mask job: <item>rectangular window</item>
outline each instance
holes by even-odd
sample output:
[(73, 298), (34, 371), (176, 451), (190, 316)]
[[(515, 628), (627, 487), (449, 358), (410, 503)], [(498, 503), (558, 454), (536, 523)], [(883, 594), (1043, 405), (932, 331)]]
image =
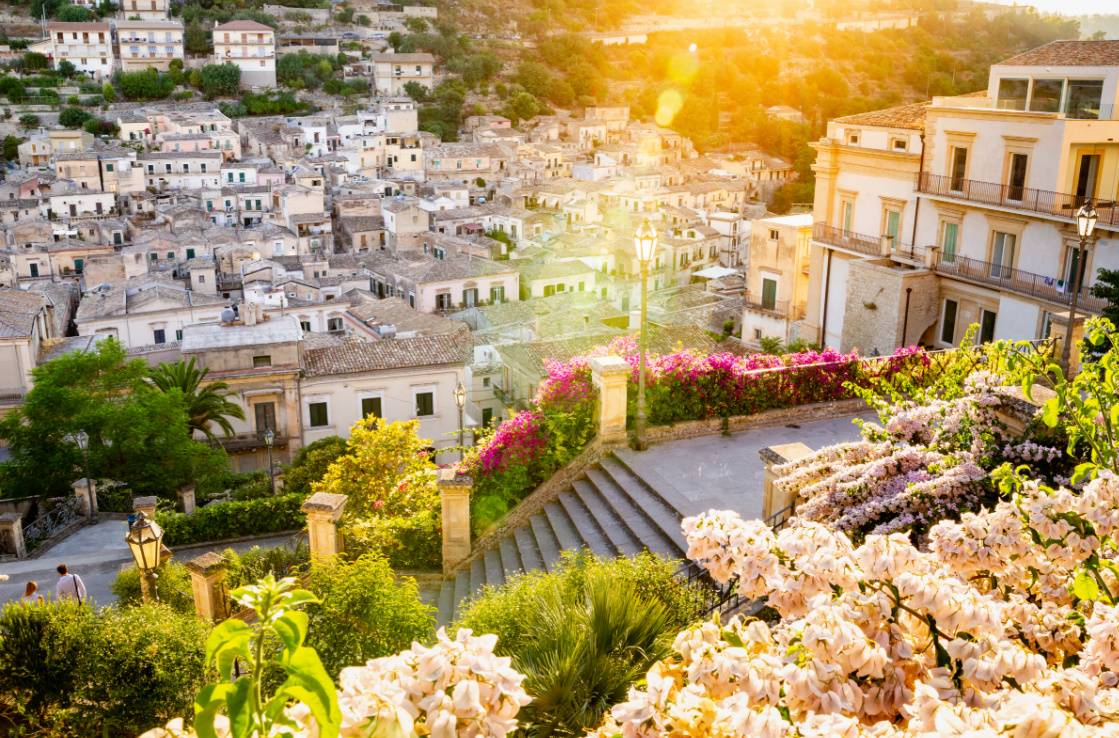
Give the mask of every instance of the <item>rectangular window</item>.
[(1066, 288), (1071, 290), (1079, 277), (1082, 285), (1084, 275), (1079, 273), (1080, 268), (1080, 249), (1077, 247), (1069, 247), (1066, 253), (1064, 274), (1063, 278)]
[(253, 355), (253, 368), (267, 367), (271, 367), (271, 359), (270, 355)]
[(308, 406), (309, 423), (310, 427), (324, 427), (329, 425), (328, 406), (326, 402), (310, 402)]
[(166, 342), (165, 331), (164, 329), (154, 329), (153, 332), (154, 343), (158, 345)]
[(488, 427), (491, 425), (493, 418), (493, 412), (492, 408), (482, 408), (482, 427)]
[(997, 317), (997, 313), (983, 309), (981, 313), (979, 339), (979, 343), (988, 343), (994, 340), (995, 332), (995, 326)]
[(196, 253), (194, 248), (186, 248), (186, 258), (191, 259), (195, 258)]
[(940, 338), (942, 343), (951, 344), (955, 344), (955, 332), (958, 304), (955, 300), (945, 299)]
[(779, 231), (776, 229), (769, 229), (769, 240), (774, 241), (779, 240)]
[(1063, 92), (1064, 80), (1056, 79), (1034, 79), (1029, 109), (1038, 112), (1056, 112), (1060, 109), (1060, 105)]
[(382, 405), (382, 397), (367, 397), (361, 399), (361, 408), (362, 416), (365, 417), (372, 415), (378, 418), (383, 418)]
[(300, 321), (301, 329), (305, 332), (311, 332), (311, 323), (308, 321)]
[(1001, 109), (1014, 110), (1025, 110), (1029, 83), (1029, 79), (1001, 79), (999, 85), (997, 107)]
[(1007, 199), (1014, 201), (1021, 201), (1023, 197), (1026, 178), (1026, 174), (1028, 159), (1027, 155), (1022, 153), (1012, 153), (1010, 157), (1008, 177)]
[(490, 301), (495, 304), (504, 302), (505, 298), (504, 291), (504, 286), (494, 286), (490, 288)]
[(415, 393), (415, 401), (416, 417), (434, 416), (434, 391), (422, 391)]
[(1100, 117), (1103, 80), (1069, 80), (1068, 85), (1068, 92), (1065, 112), (1068, 118), (1087, 119), (1097, 119)]
[(853, 203), (849, 201), (845, 201), (842, 205), (842, 228), (844, 236), (848, 236), (852, 233), (853, 227)]
[(901, 213), (896, 210), (887, 210), (885, 221), (885, 231), (884, 235), (889, 242), (891, 250), (896, 249), (898, 244), (898, 237), (900, 230), (900, 223)]
[(1016, 242), (1016, 235), (996, 231), (993, 238), (990, 271), (990, 276), (998, 279), (1009, 278), (1013, 266)]
[(951, 156), (951, 166), (950, 189), (953, 191), (959, 192), (964, 189), (968, 151), (967, 147), (957, 147), (952, 147)]
[(957, 250), (959, 224), (954, 222), (945, 222), (943, 228), (941, 250), (942, 248), (942, 259), (946, 262), (951, 263), (955, 261)]
[(177, 341), (181, 341), (183, 336), (183, 332), (180, 328), (175, 331), (175, 340)]

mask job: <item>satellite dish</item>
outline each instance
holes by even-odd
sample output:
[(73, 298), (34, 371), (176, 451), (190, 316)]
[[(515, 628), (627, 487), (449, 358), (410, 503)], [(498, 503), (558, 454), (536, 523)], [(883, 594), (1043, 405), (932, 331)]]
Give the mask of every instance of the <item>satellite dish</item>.
[(232, 323), (236, 318), (236, 314), (232, 307), (227, 307), (222, 310), (220, 315), (220, 319), (222, 323)]

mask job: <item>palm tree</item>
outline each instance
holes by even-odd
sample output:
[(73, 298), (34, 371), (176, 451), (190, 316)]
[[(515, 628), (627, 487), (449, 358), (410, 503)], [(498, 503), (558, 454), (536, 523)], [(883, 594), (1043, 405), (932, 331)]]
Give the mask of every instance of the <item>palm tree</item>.
[(641, 679), (652, 665), (669, 653), (672, 616), (662, 602), (639, 595), (631, 584), (597, 573), (587, 578), (582, 601), (572, 601), (566, 589), (559, 585), (548, 591), (535, 603), (526, 645), (513, 655), (513, 666), (526, 675), (525, 687), (535, 699), (518, 715), (526, 734), (535, 738), (556, 738), (582, 735), (600, 724), (607, 709), (625, 699), (628, 688)]
[(182, 393), (189, 421), (189, 432), (199, 431), (211, 440), (216, 439), (210, 425), (218, 425), (227, 437), (234, 433), (230, 418), (243, 420), (245, 416), (241, 407), (228, 399), (230, 394), (227, 383), (220, 381), (203, 384), (210, 369), (197, 367), (193, 357), (187, 362), (180, 361), (160, 365), (152, 370), (150, 376), (151, 383), (162, 392), (177, 390)]

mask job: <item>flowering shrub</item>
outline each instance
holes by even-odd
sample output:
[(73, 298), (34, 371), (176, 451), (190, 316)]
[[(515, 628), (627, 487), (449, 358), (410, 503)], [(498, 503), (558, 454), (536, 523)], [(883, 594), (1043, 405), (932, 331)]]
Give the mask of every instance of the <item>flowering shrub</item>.
[[(740, 356), (728, 353), (707, 354), (684, 348), (668, 354), (647, 356), (647, 410), (650, 424), (659, 424), (754, 413), (764, 410), (853, 397), (853, 388), (907, 371), (920, 375), (929, 362), (926, 353), (911, 346), (874, 362), (862, 362), (855, 353), (843, 354), (832, 350), (799, 352), (782, 356), (763, 354)], [(630, 418), (635, 412), (640, 354), (634, 337), (619, 337), (581, 357), (544, 363), (548, 374), (541, 382), (532, 408), (512, 416), (481, 442), (462, 464), (475, 481), (472, 515), (476, 530), (484, 530), (552, 473), (575, 457), (593, 437), (594, 392), (589, 361), (594, 356), (619, 355), (632, 366), (628, 394)]]
[(1119, 478), (1106, 471), (1079, 494), (1030, 482), (1020, 483), (1011, 498), (957, 521), (941, 521), (930, 529), (928, 551), (917, 550), (905, 534), (871, 535), (857, 548), (845, 534), (811, 522), (798, 522), (777, 532), (727, 511), (712, 511), (683, 521), (690, 552), (719, 582), (737, 581), (740, 594), (765, 600), (782, 618), (774, 625), (736, 618), (725, 626), (710, 621), (683, 631), (674, 642), (675, 655), (651, 668), (644, 689), (634, 688), (595, 735), (651, 738), (655, 736), (890, 736), (961, 735), (1068, 736), (1117, 735), (1115, 716), (1119, 701), (1119, 566), (1100, 552), (1114, 550), (1119, 524)]

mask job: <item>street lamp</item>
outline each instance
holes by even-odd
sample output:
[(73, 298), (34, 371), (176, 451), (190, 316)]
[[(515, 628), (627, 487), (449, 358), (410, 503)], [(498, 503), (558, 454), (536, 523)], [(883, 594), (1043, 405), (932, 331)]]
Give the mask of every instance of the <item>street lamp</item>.
[(458, 423), (459, 429), (458, 440), (458, 444), (460, 448), (460, 455), (464, 444), (464, 409), (466, 401), (466, 389), (460, 380), (454, 392), (454, 399), (458, 409)]
[(83, 453), (84, 461), (84, 471), (86, 484), (87, 508), (87, 515), (91, 524), (95, 522), (93, 494), (93, 482), (90, 476), (88, 447), (89, 445), (89, 436), (84, 430), (80, 430), (74, 437), (75, 442)]
[(267, 428), (264, 432), (263, 437), (267, 449), (268, 461), (268, 468), (270, 484), (270, 493), (274, 496), (276, 491), (275, 486), (273, 459), (272, 451), (275, 438), (275, 433), (271, 428)]
[(1071, 347), (1080, 291), (1085, 268), (1087, 240), (1092, 236), (1098, 217), (1096, 210), (1090, 201), (1084, 204), (1075, 214), (1079, 241), (1074, 269), (1072, 295), (1065, 337), (1062, 348), (1062, 357), (1061, 364), (1066, 374), (1069, 370), (1071, 358)]
[(646, 385), (647, 341), (647, 280), (649, 267), (655, 256), (657, 245), (657, 231), (649, 220), (645, 219), (636, 230), (634, 240), (636, 255), (639, 263), (641, 291), (640, 297), (639, 360), (638, 391), (635, 424), (635, 444), (639, 451), (645, 448), (646, 410), (645, 389)]
[(148, 518), (144, 512), (140, 512), (136, 516), (127, 533), (126, 540), (140, 574), (142, 599), (146, 602), (158, 600), (155, 585), (156, 576), (155, 571), (159, 566), (162, 554), (163, 529), (153, 520)]

